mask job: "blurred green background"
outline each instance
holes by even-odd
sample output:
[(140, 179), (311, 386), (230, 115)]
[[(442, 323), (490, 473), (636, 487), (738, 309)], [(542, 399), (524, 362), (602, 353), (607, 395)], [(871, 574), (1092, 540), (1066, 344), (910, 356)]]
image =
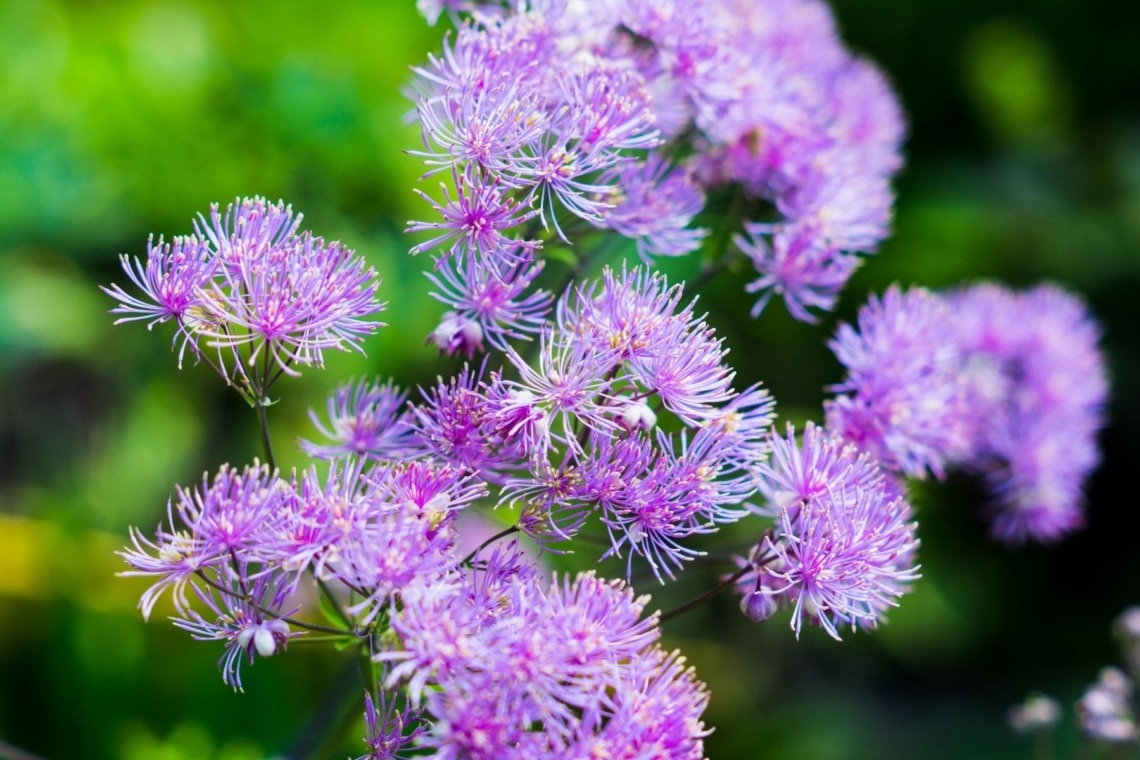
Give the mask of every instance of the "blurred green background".
[[(414, 386), (456, 367), (422, 343), (440, 313), (400, 230), (427, 208), (410, 192), (422, 167), (403, 151), (418, 146), (418, 131), (406, 123), (409, 68), (438, 46), (442, 28), (428, 29), (409, 2), (108, 2), (0, 0), (0, 739), (48, 758), (243, 759), (280, 756), (301, 745), (318, 757), (345, 758), (362, 734), (357, 704), (336, 701), (314, 717), (314, 706), (353, 674), (340, 655), (302, 646), (244, 671), (245, 694), (224, 687), (215, 664), (221, 647), (192, 641), (161, 618), (144, 625), (135, 606), (144, 583), (115, 577), (128, 525), (155, 526), (174, 483), (191, 483), (226, 460), (243, 464), (259, 452), (251, 412), (204, 367), (177, 368), (168, 330), (113, 325), (98, 284), (124, 281), (117, 254), (144, 255), (147, 234), (180, 235), (209, 203), (255, 193), (292, 203), (315, 233), (354, 246), (382, 273), (388, 328), (368, 343), (368, 356), (332, 356), (328, 369), (280, 385), (273, 430), (286, 466), (303, 462), (287, 442), (310, 433), (306, 414), (336, 381), (376, 373)], [(1140, 56), (1140, 9), (1106, 0), (961, 0), (955, 3), (842, 0), (835, 7), (847, 41), (890, 73), (911, 118), (907, 168), (900, 180), (895, 235), (855, 278), (835, 315), (816, 327), (794, 323), (779, 306), (752, 322), (740, 282), (724, 275), (702, 295), (744, 381), (764, 380), (791, 417), (817, 416), (824, 386), (839, 379), (840, 369), (824, 345), (838, 319), (850, 319), (867, 294), (895, 282), (945, 287), (984, 277), (1024, 286), (1047, 278), (1082, 292), (1101, 321), (1115, 386), (1103, 466), (1089, 485), (1089, 528), (1057, 547), (1008, 550), (987, 540), (979, 487), (963, 476), (918, 488), (924, 578), (882, 631), (834, 642), (815, 629), (795, 643), (784, 615), (761, 627), (748, 624), (727, 596), (666, 626), (667, 645), (681, 647), (711, 687), (711, 758), (1031, 757), (1031, 745), (1006, 730), (1005, 710), (1035, 688), (1071, 702), (1117, 654), (1107, 627), (1123, 606), (1140, 602), (1140, 512), (1132, 470), (1140, 456)], [(666, 608), (716, 577), (698, 569), (660, 596)], [(1070, 725), (1060, 733), (1061, 750), (1077, 741)]]

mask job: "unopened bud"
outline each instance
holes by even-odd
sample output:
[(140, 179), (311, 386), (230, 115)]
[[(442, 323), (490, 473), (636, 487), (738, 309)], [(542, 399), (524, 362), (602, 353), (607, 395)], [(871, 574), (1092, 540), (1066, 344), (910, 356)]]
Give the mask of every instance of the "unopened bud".
[(638, 430), (649, 431), (656, 425), (657, 417), (651, 408), (643, 402), (637, 402), (626, 405), (618, 415), (618, 422), (626, 429), (630, 431)]

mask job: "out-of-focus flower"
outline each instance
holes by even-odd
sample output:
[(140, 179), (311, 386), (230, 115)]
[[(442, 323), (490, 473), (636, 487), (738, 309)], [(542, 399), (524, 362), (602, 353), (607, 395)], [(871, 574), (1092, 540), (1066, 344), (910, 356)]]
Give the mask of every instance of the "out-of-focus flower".
[(1106, 668), (1101, 671), (1098, 681), (1090, 686), (1076, 704), (1077, 713), (1081, 728), (1087, 736), (1095, 740), (1117, 744), (1137, 741), (1138, 734), (1136, 718), (1131, 702), (1135, 686), (1124, 673), (1115, 668)]
[(847, 369), (846, 380), (832, 388), (842, 394), (825, 404), (828, 427), (875, 456), (883, 465), (913, 477), (922, 477), (928, 470), (941, 478), (949, 461), (960, 459), (968, 444), (964, 420), (960, 346), (952, 329), (950, 310), (941, 298), (923, 289), (902, 290), (892, 286), (881, 299), (872, 297), (858, 314), (858, 328), (843, 323), (829, 345)]
[(328, 459), (349, 455), (366, 456), (378, 459), (400, 459), (417, 448), (411, 425), (411, 414), (407, 406), (407, 393), (401, 391), (390, 382), (384, 385), (364, 379), (339, 385), (327, 400), (328, 424), (324, 423), (314, 411), (310, 410), (310, 418), (318, 431), (333, 442), (325, 446), (302, 440), (301, 447), (310, 456)]
[(1095, 435), (1103, 424), (1108, 385), (1105, 361), (1097, 346), (1100, 330), (1079, 298), (1054, 286), (1044, 285), (1020, 293), (992, 284), (980, 284), (948, 296), (964, 366), (969, 414), (966, 420), (971, 436), (971, 452), (960, 464), (985, 474), (995, 495), (993, 534), (1012, 543), (1032, 539), (1054, 541), (1082, 525), (1082, 486), (1100, 461)]
[(1058, 723), (1062, 714), (1062, 709), (1059, 702), (1051, 697), (1040, 694), (1030, 694), (1024, 702), (1011, 708), (1008, 715), (1008, 721), (1013, 730), (1019, 733), (1026, 734), (1038, 733), (1050, 729)]

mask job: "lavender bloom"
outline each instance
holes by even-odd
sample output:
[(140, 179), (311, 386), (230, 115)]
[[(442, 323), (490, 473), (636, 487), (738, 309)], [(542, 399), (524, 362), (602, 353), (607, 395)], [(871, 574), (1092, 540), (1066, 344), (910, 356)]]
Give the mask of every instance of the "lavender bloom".
[(871, 492), (853, 491), (795, 509), (782, 510), (774, 537), (765, 538), (765, 549), (774, 559), (762, 569), (777, 584), (771, 593), (783, 595), (793, 607), (791, 626), (798, 638), (805, 619), (820, 625), (834, 638), (839, 639), (838, 625), (873, 629), (919, 576), (913, 559), (918, 545), (909, 505), (883, 487)]
[[(534, 582), (533, 570), (522, 570), (515, 561), (498, 554), (488, 564), (447, 585), (424, 589), (392, 619), (405, 649), (380, 654), (377, 659), (396, 662), (387, 681), (408, 680), (413, 702), (422, 701), (433, 722), (420, 743), (436, 750), (435, 757), (508, 758), (575, 756), (580, 748), (639, 749), (656, 757), (699, 758), (705, 729), (698, 718), (708, 699), (703, 687), (675, 656), (666, 655), (654, 644), (659, 636), (655, 617), (641, 618), (648, 597), (635, 598), (626, 585), (584, 574), (548, 588)], [(654, 720), (636, 719), (650, 713)]]
[[(304, 235), (283, 250), (275, 249), (257, 257), (243, 257), (223, 268), (224, 278), (213, 284), (200, 333), (219, 349), (250, 347), (247, 363), (254, 366), (262, 350), (267, 352), (275, 368), (287, 374), (299, 375), (294, 365), (322, 366), (324, 349), (360, 350), (363, 337), (375, 331), (379, 323), (364, 319), (380, 310), (375, 298), (374, 270), (364, 268), (363, 261), (341, 245)], [(240, 251), (240, 240), (230, 240), (235, 249)]]
[(811, 233), (791, 225), (745, 222), (746, 234), (734, 236), (734, 243), (753, 263), (760, 275), (746, 286), (746, 292), (761, 294), (752, 310), (753, 317), (760, 315), (775, 294), (782, 296), (790, 313), (801, 321), (813, 323), (817, 320), (809, 309), (831, 310), (840, 292), (859, 264), (858, 258), (818, 245)]
[(539, 213), (503, 194), (510, 188), (500, 187), (500, 179), (486, 177), (469, 165), (463, 173), (453, 171), (455, 198), (452, 198), (447, 186), (441, 183), (444, 205), (435, 204), (423, 191), (416, 190), (443, 218), (443, 222), (425, 223), (410, 222), (406, 232), (433, 230), (440, 232), (435, 237), (412, 248), (411, 252), (416, 254), (451, 244), (445, 252), (445, 256), (458, 257), (474, 254), (482, 258), (491, 258), (501, 250), (518, 247), (506, 233), (524, 223)]
[(413, 407), (416, 433), (428, 453), (443, 462), (478, 473), (480, 478), (490, 483), (501, 483), (505, 472), (519, 468), (524, 456), (522, 449), (527, 444), (514, 434), (518, 431), (506, 430), (498, 413), (499, 403), (492, 395), (501, 385), (493, 380), (486, 394), (481, 388), (482, 368), (476, 373), (465, 367), (458, 375), (445, 382), (442, 377), (436, 387), (422, 392), (423, 401)]
[[(380, 707), (377, 708), (369, 691), (364, 693), (366, 735), (364, 741), (368, 751), (365, 755), (359, 756), (353, 760), (404, 760), (409, 757), (400, 751), (407, 746), (413, 744), (426, 728), (420, 721), (422, 711), (409, 708), (402, 710), (396, 710), (396, 699), (381, 689), (379, 696)], [(405, 734), (405, 728), (409, 725), (416, 725), (412, 732)]]
[(457, 562), (453, 524), (454, 513), (485, 492), (480, 485), (468, 486), (469, 477), (447, 467), (438, 468), (422, 462), (412, 462), (392, 470), (373, 471), (363, 482), (360, 497), (366, 512), (351, 534), (335, 546), (336, 555), (325, 564), (324, 577), (337, 580), (358, 591), (362, 598), (348, 608), (362, 626), (369, 624), (387, 607), (389, 601), (419, 578), (431, 582), (441, 577)]
[(617, 189), (612, 199), (613, 207), (602, 211), (602, 217), (606, 226), (636, 241), (638, 252), (643, 261), (649, 262), (653, 256), (681, 256), (697, 249), (708, 230), (688, 228), (691, 222), (704, 206), (704, 194), (688, 173), (678, 169), (656, 154), (651, 154), (643, 164), (622, 164), (612, 175)]
[[(521, 530), (544, 544), (573, 537), (593, 512), (598, 512), (612, 544), (603, 556), (628, 554), (631, 573), (634, 554), (645, 559), (658, 578), (673, 577), (675, 569), (701, 553), (684, 544), (686, 538), (710, 532), (747, 514), (741, 506), (756, 490), (757, 465), (766, 455), (772, 404), (767, 392), (755, 386), (739, 394), (731, 389), (732, 372), (723, 361), (725, 351), (703, 319), (693, 315), (692, 305), (681, 307), (682, 289), (669, 286), (662, 277), (638, 268), (617, 273), (607, 269), (600, 282), (569, 290), (556, 306), (556, 320), (542, 335), (537, 369), (512, 350), (506, 354), (519, 373), (519, 380), (502, 382), (494, 375), (485, 392), (504, 439), (520, 441), (528, 472), (506, 479), (499, 502), (519, 506)], [(658, 404), (681, 421), (683, 430), (673, 436), (656, 429)]]
[(510, 392), (499, 397), (498, 415), (505, 420), (520, 417), (534, 421), (533, 433), (525, 436), (532, 454), (544, 453), (556, 443), (580, 449), (578, 435), (582, 425), (594, 429), (608, 429), (615, 426), (608, 410), (597, 398), (609, 385), (604, 378), (612, 366), (612, 357), (595, 352), (585, 342), (574, 342), (564, 347), (555, 344), (560, 338), (545, 330), (540, 336), (537, 368), (531, 367), (514, 349), (508, 348), (507, 357), (518, 370), (521, 378), (517, 381), (503, 381)]
[(173, 617), (174, 625), (187, 631), (197, 640), (218, 640), (226, 642), (226, 651), (219, 663), (224, 682), (236, 691), (242, 690), (240, 671), (242, 656), (252, 665), (255, 653), (263, 657), (272, 656), (285, 648), (289, 639), (303, 634), (291, 631), (284, 618), (296, 611), (281, 612), (286, 597), (280, 590), (272, 591), (270, 583), (263, 577), (252, 581), (244, 577), (231, 578), (224, 590), (194, 588), (198, 597), (215, 616), (209, 621), (196, 611), (188, 610), (183, 617)]
[(218, 573), (228, 567), (233, 557), (272, 544), (272, 523), (294, 496), (289, 486), (266, 467), (256, 463), (239, 473), (224, 465), (212, 482), (205, 475), (200, 489), (178, 489), (177, 505), (168, 504), (168, 528), (158, 528), (155, 541), (148, 540), (135, 528), (130, 529), (134, 548), (117, 552), (133, 569), (122, 573), (126, 576), (157, 576), (158, 580), (142, 596), (139, 606), (147, 619), (161, 594), (172, 589), (176, 610), (184, 613), (189, 607), (185, 587), (197, 588), (196, 574), (206, 570)]
[(132, 281), (144, 291), (145, 299), (130, 296), (115, 284), (103, 290), (121, 302), (112, 312), (133, 315), (122, 319), (176, 320), (183, 344), (179, 354), (180, 362), (189, 344), (198, 358), (203, 356), (201, 341), (217, 350), (218, 361), (209, 363), (253, 403), (261, 402), (270, 384), (280, 373), (297, 374), (297, 365), (322, 365), (324, 349), (360, 350), (362, 339), (381, 324), (366, 319), (383, 308), (375, 300), (375, 272), (345, 247), (298, 231), (301, 219), (282, 203), (271, 205), (261, 198), (239, 199), (222, 215), (214, 204), (208, 221), (204, 216), (195, 222), (195, 236), (175, 239), (172, 246), (150, 242), (146, 266), (123, 257), (123, 265)]
[(832, 434), (809, 424), (799, 445), (790, 426), (786, 438), (772, 436), (772, 462), (760, 466), (762, 481), (760, 489), (769, 503), (755, 510), (777, 517), (775, 529), (763, 538), (748, 558), (737, 563), (748, 569), (737, 582), (744, 612), (753, 620), (764, 620), (782, 606), (793, 607), (791, 626), (798, 637), (805, 619), (818, 624), (838, 640), (838, 626), (873, 628), (919, 576), (914, 561), (918, 543), (910, 507), (899, 484), (885, 475), (867, 454)]
[(772, 435), (770, 441), (771, 459), (758, 465), (759, 481), (758, 490), (767, 504), (752, 507), (757, 513), (775, 518), (784, 510), (830, 498), (834, 492), (855, 491), (869, 492), (885, 486), (887, 481), (884, 473), (870, 455), (840, 437), (809, 422), (803, 432), (801, 442), (797, 444), (794, 427), (788, 424), (786, 436)]
[(612, 65), (601, 57), (575, 55), (580, 31), (592, 36), (601, 29), (591, 19), (583, 26), (569, 19), (574, 12), (558, 4), (522, 8), (511, 14), (480, 15), (458, 29), (454, 42), (445, 46), (442, 56), (417, 69), (417, 114), (422, 124), (425, 150), (419, 153), (434, 170), (452, 166), (458, 187), (467, 189), (455, 202), (436, 207), (446, 221), (417, 223), (409, 229), (437, 228), (446, 231), (430, 244), (438, 244), (463, 231), (494, 235), (530, 217), (531, 211), (515, 216), (517, 209), (536, 207), (544, 226), (568, 242), (558, 217), (561, 209), (595, 224), (601, 223), (613, 185), (601, 179), (601, 172), (631, 159), (622, 151), (646, 151), (659, 143), (642, 77), (623, 65)]
[(149, 318), (148, 330), (158, 323), (173, 319), (179, 325), (174, 340), (183, 339), (179, 354), (180, 368), (187, 345), (193, 342), (193, 330), (186, 328), (191, 315), (202, 310), (203, 289), (211, 282), (217, 262), (209, 257), (203, 242), (194, 236), (177, 237), (169, 244), (160, 239), (155, 243), (153, 236), (147, 241), (148, 254), (145, 266), (136, 257), (133, 261), (125, 254), (120, 256), (122, 267), (136, 287), (142, 291), (145, 297), (141, 299), (126, 293), (120, 286), (100, 287), (103, 291), (121, 303), (110, 312), (127, 315), (116, 320), (115, 324)]
[[(669, 137), (676, 137), (694, 123), (710, 119), (740, 97), (739, 57), (745, 52), (728, 44), (728, 26), (715, 3), (705, 3), (701, 13), (691, 13), (686, 5), (675, 0), (640, 0), (620, 4), (619, 41), (627, 43), (609, 51), (613, 57), (630, 59), (644, 77), (652, 95), (652, 107), (659, 129)], [(623, 35), (632, 35), (634, 39), (626, 41)]]
[(573, 298), (568, 294), (558, 308), (559, 335), (573, 336), (571, 345), (587, 345), (591, 351), (615, 365), (625, 362), (628, 372), (617, 376), (611, 386), (617, 388), (627, 386), (630, 397), (655, 394), (666, 408), (690, 425), (696, 425), (716, 414), (715, 407), (733, 397), (730, 387), (734, 374), (724, 361), (725, 351), (703, 318), (693, 316), (692, 303), (681, 308), (682, 289), (678, 286), (670, 287), (663, 276), (639, 267), (619, 275), (607, 268), (600, 288), (579, 288)]
[(362, 379), (355, 383), (342, 384), (329, 396), (327, 404), (328, 420), (326, 425), (312, 409), (309, 416), (317, 430), (335, 443), (323, 446), (304, 440), (300, 442), (301, 447), (308, 455), (316, 458), (331, 459), (347, 455), (366, 456), (378, 459), (401, 459), (416, 450), (411, 421), (411, 414), (407, 407), (407, 393), (399, 390), (390, 382), (384, 385)]
[(829, 345), (847, 369), (846, 381), (832, 388), (842, 394), (825, 404), (828, 427), (872, 454), (886, 466), (917, 478), (928, 470), (941, 478), (948, 462), (958, 459), (968, 444), (964, 423), (961, 354), (951, 326), (951, 316), (943, 300), (920, 288), (904, 292), (892, 286), (881, 300), (873, 297), (858, 313), (858, 329), (843, 323)]
[(1053, 286), (1041, 286), (1021, 294), (984, 283), (948, 296), (956, 327), (956, 337), (966, 360), (964, 373), (970, 412), (966, 420), (971, 434), (971, 451), (961, 464), (986, 474), (995, 494), (993, 533), (1004, 541), (1017, 542), (1030, 538), (1051, 542), (1083, 524), (1081, 485), (1100, 460), (1095, 440), (1102, 423), (1109, 387), (1103, 358), (1097, 348), (1099, 329), (1079, 299)]
[[(611, 717), (598, 732), (580, 732), (568, 757), (583, 757), (676, 758), (687, 760), (699, 760), (704, 757), (703, 738), (712, 732), (699, 720), (709, 701), (709, 695), (703, 683), (697, 680), (693, 668), (685, 666), (685, 659), (675, 651), (668, 654), (659, 650), (653, 656), (637, 661), (628, 673), (623, 673), (623, 686), (615, 690), (619, 697)], [(644, 719), (648, 715), (654, 716), (651, 720)]]
[(470, 358), (481, 349), (484, 338), (497, 350), (506, 350), (508, 340), (538, 333), (553, 297), (541, 289), (529, 294), (524, 294), (543, 268), (543, 263), (533, 264), (529, 258), (521, 256), (516, 262), (507, 257), (483, 259), (470, 255), (440, 262), (436, 273), (427, 273), (428, 278), (440, 289), (432, 296), (453, 308), (446, 314), (432, 337), (442, 351), (452, 354), (462, 351)]
[[(710, 186), (735, 182), (746, 196), (773, 204), (768, 221), (751, 223), (736, 241), (759, 269), (749, 291), (760, 293), (757, 314), (775, 293), (783, 296), (795, 317), (813, 321), (813, 310), (829, 309), (859, 262), (858, 253), (873, 252), (888, 231), (893, 200), (889, 181), (902, 164), (899, 149), (905, 130), (901, 109), (886, 80), (874, 66), (849, 54), (839, 39), (828, 6), (817, 0), (706, 0), (696, 15), (672, 0), (640, 0), (624, 3), (534, 3), (491, 12), (476, 10), (442, 54), (417, 71), (418, 112), (426, 149), (420, 153), (432, 168), (478, 169), (477, 183), (513, 189), (521, 203), (534, 202), (544, 226), (569, 244), (559, 210), (636, 239), (640, 256), (679, 255), (697, 248), (702, 234), (687, 227), (705, 201), (694, 179)], [(669, 165), (656, 150), (665, 137), (682, 149), (694, 149), (691, 172), (667, 174)]]
[(851, 57), (838, 38), (828, 5), (814, 0), (767, 0), (755, 3), (725, 0), (709, 4), (723, 35), (719, 44), (735, 53), (726, 63), (736, 75), (740, 96), (696, 116), (708, 143), (697, 159), (709, 184), (738, 183), (746, 194), (772, 201), (779, 218), (746, 225), (747, 236), (735, 238), (740, 249), (754, 261), (761, 276), (750, 285), (750, 292), (761, 292), (755, 313), (761, 311), (773, 295), (782, 295), (795, 318), (813, 322), (812, 309), (828, 310), (857, 265), (856, 253), (872, 252), (888, 232), (892, 199), (888, 181), (901, 165), (899, 146), (905, 131), (898, 103), (880, 73), (867, 62)]

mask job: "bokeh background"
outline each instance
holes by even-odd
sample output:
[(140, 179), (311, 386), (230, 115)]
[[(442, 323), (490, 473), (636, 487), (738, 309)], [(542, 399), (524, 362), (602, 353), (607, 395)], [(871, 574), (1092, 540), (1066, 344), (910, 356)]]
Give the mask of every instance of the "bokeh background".
[[(0, 0), (0, 739), (46, 758), (242, 760), (274, 756), (347, 757), (362, 734), (357, 697), (338, 697), (356, 676), (342, 655), (300, 645), (244, 671), (244, 695), (223, 686), (216, 665), (221, 646), (193, 642), (157, 616), (145, 625), (135, 607), (143, 583), (115, 577), (128, 525), (155, 526), (174, 483), (191, 483), (223, 462), (245, 463), (259, 452), (251, 412), (204, 367), (177, 368), (168, 330), (113, 325), (98, 284), (124, 281), (117, 254), (143, 255), (148, 234), (180, 235), (210, 203), (256, 194), (291, 202), (314, 232), (357, 248), (382, 274), (389, 327), (368, 343), (367, 356), (334, 356), (326, 369), (280, 385), (273, 430), (285, 466), (303, 463), (288, 442), (311, 433), (306, 415), (340, 379), (380, 373), (412, 387), (456, 368), (423, 342), (440, 314), (401, 229), (427, 208), (411, 191), (422, 167), (403, 151), (417, 146), (418, 132), (406, 122), (409, 68), (438, 46), (443, 29), (426, 27), (410, 1), (348, 0), (327, 5), (289, 0), (161, 1)], [(1048, 691), (1070, 706), (1100, 668), (1119, 659), (1108, 627), (1121, 608), (1140, 602), (1136, 469), (1140, 449), (1140, 6), (1097, 0), (960, 0), (954, 3), (836, 0), (836, 12), (849, 44), (878, 61), (894, 81), (911, 119), (907, 167), (899, 180), (895, 234), (848, 286), (837, 314), (814, 326), (795, 324), (779, 306), (750, 321), (739, 272), (711, 282), (702, 297), (744, 381), (764, 380), (791, 418), (817, 417), (824, 387), (841, 376), (825, 344), (839, 319), (849, 319), (868, 294), (895, 282), (941, 288), (988, 277), (1023, 286), (1050, 279), (1082, 293), (1101, 322), (1115, 388), (1101, 469), (1089, 483), (1088, 528), (1058, 546), (1009, 549), (989, 541), (979, 507), (984, 494), (965, 476), (917, 488), (924, 578), (881, 631), (834, 642), (814, 629), (795, 642), (784, 615), (760, 627), (747, 623), (727, 596), (666, 625), (667, 644), (682, 648), (713, 690), (711, 758), (1031, 758), (1032, 744), (1008, 732), (1005, 711), (1032, 690)], [(667, 607), (716, 578), (697, 568), (672, 590), (645, 585)], [(1078, 744), (1070, 712), (1056, 739), (1062, 757)]]

